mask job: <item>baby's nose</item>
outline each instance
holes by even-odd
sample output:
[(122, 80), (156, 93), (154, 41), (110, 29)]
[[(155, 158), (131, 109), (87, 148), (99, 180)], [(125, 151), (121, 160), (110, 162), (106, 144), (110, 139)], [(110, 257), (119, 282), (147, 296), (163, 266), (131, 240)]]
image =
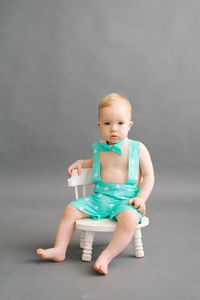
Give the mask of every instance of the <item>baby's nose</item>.
[(116, 131), (117, 130), (117, 126), (116, 125), (112, 125), (111, 129), (112, 131)]

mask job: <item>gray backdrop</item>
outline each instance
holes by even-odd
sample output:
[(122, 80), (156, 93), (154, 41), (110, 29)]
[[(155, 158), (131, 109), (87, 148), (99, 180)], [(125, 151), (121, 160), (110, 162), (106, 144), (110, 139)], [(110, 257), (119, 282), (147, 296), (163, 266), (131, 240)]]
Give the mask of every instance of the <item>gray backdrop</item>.
[[(200, 1), (173, 0), (107, 1), (87, 0), (83, 1), (23, 0), (1, 0), (0, 5), (0, 148), (1, 210), (2, 214), (1, 241), (4, 246), (1, 255), (4, 261), (11, 247), (16, 252), (16, 244), (25, 252), (29, 261), (31, 251), (43, 242), (47, 244), (54, 240), (58, 221), (66, 202), (71, 200), (72, 194), (65, 185), (66, 172), (67, 166), (77, 159), (89, 159), (92, 154), (92, 143), (101, 138), (97, 125), (97, 106), (102, 97), (111, 92), (118, 92), (128, 97), (134, 108), (133, 118), (134, 125), (129, 137), (143, 142), (150, 151), (155, 170), (156, 185), (149, 204), (149, 215), (159, 227), (166, 212), (166, 234), (169, 223), (174, 226), (174, 218), (169, 221), (170, 213), (168, 202), (172, 208), (175, 200), (178, 212), (182, 207), (182, 213), (188, 221), (188, 229), (197, 210), (200, 157), (199, 152), (199, 122), (200, 42), (199, 38), (200, 18)], [(22, 281), (17, 282), (11, 275), (13, 266), (5, 263), (3, 291), (9, 291), (6, 299), (12, 299), (12, 293), (16, 295), (17, 287), (10, 290), (7, 284), (22, 286)], [(28, 289), (19, 292), (18, 297), (21, 299), (29, 294)], [(46, 290), (37, 289), (38, 296), (47, 297)], [(31, 270), (38, 261), (35, 257), (26, 270)], [(163, 230), (157, 236), (157, 245), (162, 242)], [(194, 209), (188, 214), (188, 206), (184, 209), (183, 202), (188, 205)], [(195, 297), (198, 284), (191, 286)], [(200, 240), (198, 233), (192, 244)], [(23, 232), (28, 223), (30, 227), (27, 232)], [(49, 214), (55, 219), (49, 223)], [(153, 234), (149, 231), (149, 243)], [(26, 244), (20, 243), (24, 236)], [(161, 219), (155, 218), (158, 211)], [(10, 232), (10, 240), (5, 229)], [(30, 282), (35, 277), (30, 275)], [(155, 299), (154, 290), (150, 289)], [(150, 247), (149, 256), (153, 254)], [(192, 267), (191, 274), (195, 273)], [(165, 292), (165, 287), (160, 289)]]

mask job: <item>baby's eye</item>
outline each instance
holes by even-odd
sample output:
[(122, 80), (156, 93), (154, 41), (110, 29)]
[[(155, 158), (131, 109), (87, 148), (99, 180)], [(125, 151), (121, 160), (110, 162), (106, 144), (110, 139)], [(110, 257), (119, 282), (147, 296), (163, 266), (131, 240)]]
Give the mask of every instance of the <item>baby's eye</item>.
[(123, 122), (119, 122), (119, 125), (123, 125), (124, 123)]
[(111, 124), (109, 122), (105, 122), (104, 125), (108, 125), (107, 126)]

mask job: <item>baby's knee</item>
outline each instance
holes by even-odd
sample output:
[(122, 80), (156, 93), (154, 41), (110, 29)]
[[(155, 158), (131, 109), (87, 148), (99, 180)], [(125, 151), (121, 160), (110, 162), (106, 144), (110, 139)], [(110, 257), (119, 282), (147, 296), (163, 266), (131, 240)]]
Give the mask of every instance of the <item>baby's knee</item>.
[(63, 218), (65, 218), (77, 220), (87, 216), (88, 215), (82, 212), (72, 205), (68, 204), (70, 205), (67, 205), (63, 213)]
[(116, 216), (116, 218), (118, 221), (118, 223), (123, 225), (124, 227), (129, 228), (133, 228), (137, 225), (139, 221), (139, 217), (136, 211), (132, 210), (125, 210), (123, 211)]
[(69, 205), (66, 206), (63, 213), (63, 217), (66, 218), (76, 218), (76, 217), (78, 210), (73, 206), (69, 204)]

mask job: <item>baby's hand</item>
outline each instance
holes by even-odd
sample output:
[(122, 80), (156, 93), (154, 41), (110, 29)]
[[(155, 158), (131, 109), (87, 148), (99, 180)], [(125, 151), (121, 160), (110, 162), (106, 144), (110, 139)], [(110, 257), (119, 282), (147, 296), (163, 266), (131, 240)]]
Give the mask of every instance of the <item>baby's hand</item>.
[(75, 169), (79, 170), (78, 171), (78, 175), (82, 174), (81, 173), (81, 168), (82, 166), (80, 161), (79, 160), (75, 162), (67, 168), (69, 169), (67, 170), (70, 177), (72, 176), (72, 171)]
[(144, 216), (146, 212), (146, 208), (145, 201), (142, 199), (144, 198), (138, 197), (134, 198), (132, 198), (128, 201), (130, 205), (132, 204), (137, 210), (139, 212), (142, 214), (142, 218)]

